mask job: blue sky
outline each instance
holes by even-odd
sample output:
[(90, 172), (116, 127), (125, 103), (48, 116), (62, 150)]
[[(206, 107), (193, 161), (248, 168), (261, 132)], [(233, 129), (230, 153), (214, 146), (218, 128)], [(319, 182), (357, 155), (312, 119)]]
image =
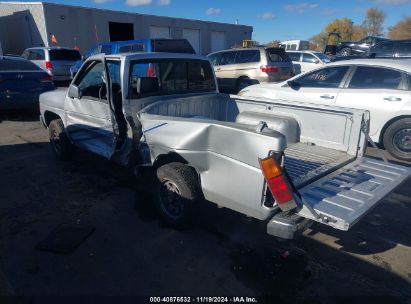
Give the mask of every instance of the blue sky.
[(386, 12), (385, 30), (407, 15), (411, 15), (411, 0), (306, 0), (298, 1), (276, 0), (55, 0), (50, 2), (63, 3), (67, 4), (134, 12), (221, 22), (234, 23), (238, 19), (240, 24), (250, 25), (254, 27), (253, 38), (262, 43), (277, 39), (281, 40), (290, 39), (307, 39), (321, 31), (327, 23), (337, 18), (347, 17), (352, 19), (355, 24), (360, 24), (364, 18), (366, 10), (371, 7), (376, 7)]

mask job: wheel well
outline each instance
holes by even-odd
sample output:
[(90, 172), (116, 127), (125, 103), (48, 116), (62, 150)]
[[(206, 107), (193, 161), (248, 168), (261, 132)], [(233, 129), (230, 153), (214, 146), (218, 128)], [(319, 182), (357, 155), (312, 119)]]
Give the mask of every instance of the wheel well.
[(379, 142), (382, 147), (384, 146), (383, 143), (383, 139), (386, 131), (389, 126), (393, 123), (399, 120), (406, 118), (411, 118), (411, 115), (401, 115), (403, 116), (398, 116), (393, 118), (387, 122), (385, 124), (381, 131), (380, 135)]
[(56, 114), (52, 112), (46, 111), (44, 115), (44, 121), (46, 125), (46, 126), (50, 126), (49, 125), (51, 122), (52, 121), (56, 119), (61, 119), (61, 117)]
[(153, 164), (153, 168), (156, 170), (160, 167), (169, 163), (176, 162), (181, 163), (186, 165), (190, 168), (197, 174), (198, 178), (199, 185), (201, 185), (201, 181), (200, 176), (196, 169), (193, 167), (188, 165), (188, 161), (182, 157), (182, 156), (177, 153), (173, 152), (167, 154), (163, 154), (157, 157)]

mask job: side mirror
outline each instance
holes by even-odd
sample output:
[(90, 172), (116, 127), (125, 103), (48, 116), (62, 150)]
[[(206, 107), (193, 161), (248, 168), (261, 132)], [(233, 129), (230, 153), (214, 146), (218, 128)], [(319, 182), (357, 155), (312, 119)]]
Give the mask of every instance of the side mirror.
[(73, 98), (80, 99), (81, 97), (81, 92), (78, 86), (74, 85), (75, 84), (70, 84), (68, 91), (68, 96), (69, 98)]
[(83, 60), (84, 62), (87, 58), (87, 56), (83, 55), (81, 57), (82, 62)]
[(295, 90), (297, 90), (301, 87), (299, 83), (298, 82), (294, 80), (289, 80), (291, 81), (287, 81), (288, 86)]
[(315, 64), (319, 64), (320, 62), (319, 58), (318, 60), (317, 58), (314, 62)]

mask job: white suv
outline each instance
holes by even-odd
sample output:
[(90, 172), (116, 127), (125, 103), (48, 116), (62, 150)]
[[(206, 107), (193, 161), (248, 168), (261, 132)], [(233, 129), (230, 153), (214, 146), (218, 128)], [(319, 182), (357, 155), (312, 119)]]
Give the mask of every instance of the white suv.
[(290, 57), (293, 63), (293, 64), (302, 66), (301, 67), (301, 74), (319, 67), (321, 65), (323, 65), (331, 62), (330, 58), (325, 54), (319, 52), (311, 51), (287, 51), (288, 56)]

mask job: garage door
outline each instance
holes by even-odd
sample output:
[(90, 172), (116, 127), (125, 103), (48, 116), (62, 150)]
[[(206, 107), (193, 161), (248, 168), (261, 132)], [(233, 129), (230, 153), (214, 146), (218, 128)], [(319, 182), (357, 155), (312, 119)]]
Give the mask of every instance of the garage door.
[(211, 32), (211, 52), (214, 52), (226, 49), (226, 41), (225, 32)]
[(197, 54), (201, 54), (200, 35), (200, 30), (188, 29), (183, 29), (183, 38), (187, 39), (190, 43)]
[(150, 38), (154, 39), (159, 38), (170, 38), (170, 28), (168, 27), (150, 26)]

